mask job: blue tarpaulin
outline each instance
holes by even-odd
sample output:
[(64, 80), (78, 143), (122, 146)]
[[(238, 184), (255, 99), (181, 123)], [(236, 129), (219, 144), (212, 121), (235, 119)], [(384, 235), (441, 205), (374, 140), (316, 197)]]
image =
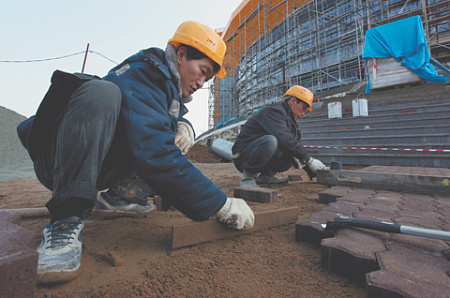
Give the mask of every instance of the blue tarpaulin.
[(447, 81), (448, 77), (444, 76), (438, 75), (432, 64), (430, 63), (431, 57), (429, 50), (427, 46), (426, 38), (420, 16), (414, 16), (409, 18), (383, 25), (370, 29), (366, 32), (363, 59), (376, 58), (385, 58), (392, 57), (402, 65), (410, 69), (413, 73), (426, 80), (426, 82), (443, 83)]

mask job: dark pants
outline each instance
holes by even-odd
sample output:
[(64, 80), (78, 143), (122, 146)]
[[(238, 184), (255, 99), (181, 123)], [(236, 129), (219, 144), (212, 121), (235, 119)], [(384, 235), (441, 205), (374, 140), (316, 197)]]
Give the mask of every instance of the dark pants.
[(240, 154), (238, 158), (233, 161), (237, 169), (241, 172), (244, 170), (251, 173), (261, 173), (267, 175), (272, 175), (278, 172), (282, 172), (288, 170), (293, 164), (293, 159), (292, 155), (284, 153), (278, 149), (278, 142), (275, 136), (270, 135), (266, 135), (259, 138), (250, 143)]
[(116, 126), (118, 121), (121, 104), (121, 93), (118, 87), (110, 82), (99, 80), (92, 80), (83, 84), (73, 93), (67, 106), (58, 119), (57, 124), (52, 132), (51, 139), (43, 151), (35, 160), (35, 171), (38, 178), (43, 185), (53, 191), (53, 196), (46, 205), (52, 215), (52, 222), (73, 215), (78, 215), (94, 206), (97, 196), (97, 191), (113, 186), (136, 175), (136, 171), (133, 169), (129, 153), (123, 137)]

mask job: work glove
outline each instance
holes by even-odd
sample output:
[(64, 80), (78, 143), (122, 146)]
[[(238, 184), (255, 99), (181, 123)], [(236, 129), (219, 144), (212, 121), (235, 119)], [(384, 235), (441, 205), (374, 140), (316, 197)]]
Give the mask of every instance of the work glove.
[(188, 124), (184, 122), (180, 121), (178, 123), (178, 127), (177, 131), (175, 135), (175, 145), (180, 148), (181, 151), (183, 155), (186, 155), (189, 150), (194, 144), (194, 133), (192, 127)]
[(229, 228), (233, 228), (239, 230), (246, 228), (253, 228), (255, 219), (254, 213), (243, 199), (233, 198), (227, 198), (226, 202), (216, 215), (219, 221), (227, 224)]
[(304, 166), (303, 167), (303, 168), (307, 173), (310, 179), (316, 177), (316, 174), (318, 170), (322, 170), (325, 169), (325, 165), (319, 160), (311, 157), (307, 164)]

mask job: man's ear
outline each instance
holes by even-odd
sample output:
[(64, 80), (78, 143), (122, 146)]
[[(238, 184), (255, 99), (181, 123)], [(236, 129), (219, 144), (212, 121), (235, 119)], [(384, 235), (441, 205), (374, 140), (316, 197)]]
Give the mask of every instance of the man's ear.
[(177, 60), (179, 64), (180, 64), (183, 58), (186, 58), (187, 52), (187, 48), (183, 46), (180, 46), (177, 50)]
[(296, 98), (292, 96), (291, 96), (287, 103), (288, 103), (289, 106), (292, 106), (296, 104)]

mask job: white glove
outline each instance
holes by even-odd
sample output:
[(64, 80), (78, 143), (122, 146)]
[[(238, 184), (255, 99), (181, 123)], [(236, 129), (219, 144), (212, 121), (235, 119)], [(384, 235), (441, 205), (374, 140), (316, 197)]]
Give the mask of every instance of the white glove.
[(243, 199), (233, 198), (227, 198), (226, 202), (216, 215), (219, 221), (227, 224), (229, 228), (233, 228), (239, 230), (245, 228), (253, 228), (255, 219), (254, 213)]
[(325, 165), (319, 160), (311, 157), (309, 161), (306, 165), (313, 173), (317, 173), (318, 170), (322, 170), (325, 169)]
[(178, 127), (177, 131), (175, 135), (175, 145), (180, 148), (181, 151), (183, 155), (186, 155), (189, 150), (194, 144), (194, 134), (193, 130), (190, 125), (184, 122), (180, 121), (178, 123)]

